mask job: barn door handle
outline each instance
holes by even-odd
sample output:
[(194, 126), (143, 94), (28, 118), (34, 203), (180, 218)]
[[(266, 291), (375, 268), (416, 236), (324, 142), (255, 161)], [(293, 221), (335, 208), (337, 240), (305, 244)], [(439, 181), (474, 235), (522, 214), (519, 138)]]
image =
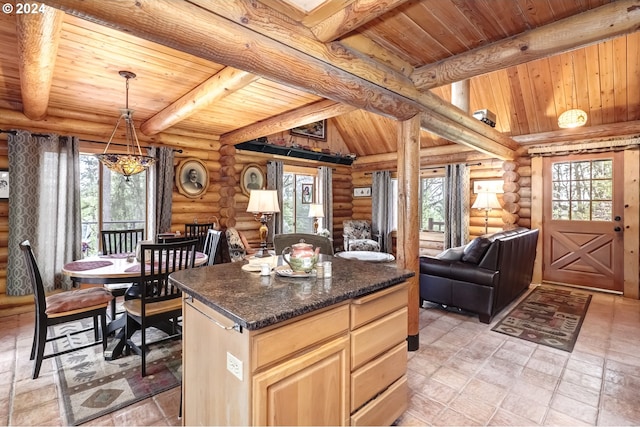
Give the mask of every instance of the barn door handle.
[(614, 228), (615, 233), (616, 232), (618, 232), (622, 231), (622, 228), (618, 226)]

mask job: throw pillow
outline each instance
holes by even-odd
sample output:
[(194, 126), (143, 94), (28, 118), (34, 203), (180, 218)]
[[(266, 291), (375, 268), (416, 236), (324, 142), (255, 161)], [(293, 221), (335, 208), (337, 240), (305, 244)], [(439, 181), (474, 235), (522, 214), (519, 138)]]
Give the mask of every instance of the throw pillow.
[(491, 243), (489, 239), (482, 237), (478, 237), (465, 247), (463, 256), (461, 261), (465, 262), (477, 264), (481, 260)]
[(443, 252), (435, 256), (435, 258), (443, 260), (452, 261), (459, 261), (463, 256), (465, 247), (463, 246), (457, 247), (449, 248)]
[(246, 249), (237, 230), (234, 228), (229, 228), (226, 230), (226, 234), (229, 252), (230, 258), (232, 262), (241, 261), (245, 259), (246, 253)]

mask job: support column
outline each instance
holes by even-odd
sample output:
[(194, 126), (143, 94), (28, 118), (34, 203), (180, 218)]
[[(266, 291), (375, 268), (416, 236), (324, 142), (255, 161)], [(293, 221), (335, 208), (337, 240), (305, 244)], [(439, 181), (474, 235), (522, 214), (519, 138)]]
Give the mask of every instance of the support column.
[(420, 119), (419, 115), (398, 124), (398, 228), (397, 267), (415, 271), (416, 275), (408, 280), (409, 285), (408, 308), (408, 351), (416, 351), (419, 347), (419, 197)]

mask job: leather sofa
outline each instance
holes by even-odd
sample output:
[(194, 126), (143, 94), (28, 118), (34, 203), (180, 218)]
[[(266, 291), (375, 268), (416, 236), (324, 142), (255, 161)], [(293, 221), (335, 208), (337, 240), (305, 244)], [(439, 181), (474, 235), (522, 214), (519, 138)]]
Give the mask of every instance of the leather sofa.
[(465, 310), (479, 315), (480, 322), (490, 323), (493, 317), (527, 289), (531, 282), (538, 238), (538, 229), (519, 228), (477, 238), (465, 246), (449, 249), (435, 257), (420, 257), (420, 302), (428, 301)]

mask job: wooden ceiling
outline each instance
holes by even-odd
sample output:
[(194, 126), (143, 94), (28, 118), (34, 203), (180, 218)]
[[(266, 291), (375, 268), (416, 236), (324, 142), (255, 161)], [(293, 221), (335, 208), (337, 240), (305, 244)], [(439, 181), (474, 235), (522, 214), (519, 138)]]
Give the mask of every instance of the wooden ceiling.
[[(421, 113), (423, 149), (457, 142), (461, 152), (473, 149), (509, 159), (521, 144), (640, 134), (640, 0), (376, 0), (287, 1), (213, 0), (170, 1), (166, 0), (44, 0), (49, 7), (32, 14), (0, 13), (0, 112), (21, 122), (21, 113), (44, 127), (74, 119), (96, 122), (95, 130), (85, 129), (85, 136), (98, 140), (101, 131), (107, 139), (124, 100), (124, 80), (117, 71), (130, 70), (138, 75), (130, 84), (130, 103), (143, 140), (162, 140), (158, 135), (187, 135), (202, 138), (219, 138), (222, 143), (237, 143), (328, 117), (347, 147), (360, 158), (396, 152), (396, 122)], [(452, 83), (469, 79), (469, 112), (485, 108), (497, 114), (496, 126), (493, 130), (451, 104)], [(586, 110), (589, 118), (584, 129), (559, 130), (556, 117), (573, 106)]]

